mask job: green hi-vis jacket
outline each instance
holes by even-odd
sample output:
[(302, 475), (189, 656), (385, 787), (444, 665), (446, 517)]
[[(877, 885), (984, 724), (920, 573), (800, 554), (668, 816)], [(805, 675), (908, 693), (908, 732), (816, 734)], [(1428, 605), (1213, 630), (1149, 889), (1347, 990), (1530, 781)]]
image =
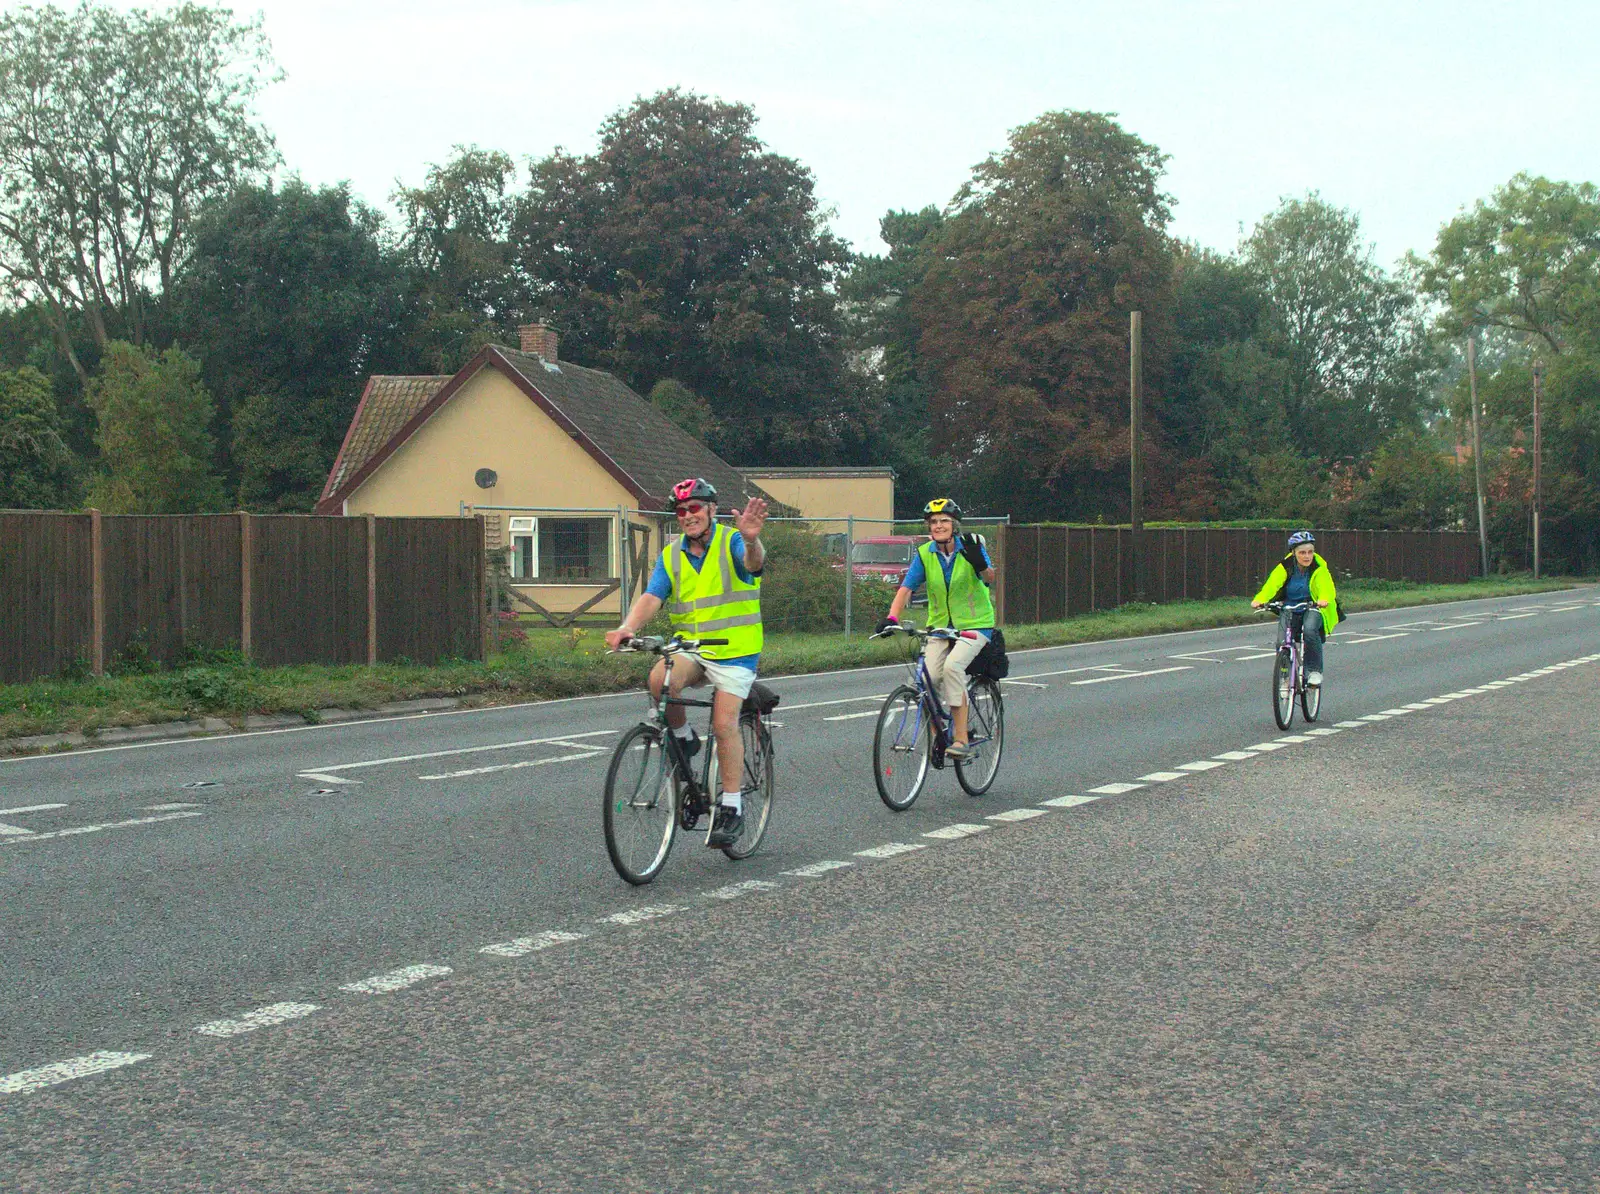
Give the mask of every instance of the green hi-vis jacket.
[(672, 584), (671, 600), (666, 604), (670, 622), (675, 632), (690, 638), (708, 637), (727, 638), (727, 645), (704, 648), (701, 654), (708, 659), (732, 659), (759, 654), (763, 648), (763, 632), (759, 601), (761, 577), (756, 576), (753, 583), (742, 582), (737, 575), (732, 554), (732, 530), (724, 524), (717, 524), (699, 570), (686, 560), (681, 536), (675, 536), (662, 553), (662, 561)]
[[(1321, 555), (1316, 553), (1309, 570), (1310, 597), (1313, 602), (1328, 602), (1327, 607), (1323, 611), (1324, 631), (1329, 634), (1342, 616), (1338, 609), (1335, 584), (1331, 570)], [(1258, 605), (1280, 599), (1287, 585), (1290, 569), (1297, 566), (1292, 550), (1271, 572), (1262, 588), (1252, 600)]]
[(951, 627), (958, 630), (980, 630), (993, 628), (996, 624), (996, 616), (989, 588), (961, 553), (956, 554), (947, 590), (944, 571), (932, 540), (922, 544), (918, 550), (922, 558), (928, 601), (928, 627)]

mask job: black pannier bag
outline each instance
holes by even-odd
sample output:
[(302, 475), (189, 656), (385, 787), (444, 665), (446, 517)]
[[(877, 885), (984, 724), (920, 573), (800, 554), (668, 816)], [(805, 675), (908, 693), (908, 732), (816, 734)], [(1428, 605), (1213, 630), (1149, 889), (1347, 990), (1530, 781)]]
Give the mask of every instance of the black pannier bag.
[(968, 666), (967, 673), (973, 676), (986, 676), (995, 680), (1004, 679), (1009, 673), (1009, 663), (1003, 631), (996, 627), (986, 644)]
[(742, 712), (755, 713), (764, 716), (769, 715), (780, 703), (780, 695), (758, 680), (753, 685), (751, 691), (742, 704)]

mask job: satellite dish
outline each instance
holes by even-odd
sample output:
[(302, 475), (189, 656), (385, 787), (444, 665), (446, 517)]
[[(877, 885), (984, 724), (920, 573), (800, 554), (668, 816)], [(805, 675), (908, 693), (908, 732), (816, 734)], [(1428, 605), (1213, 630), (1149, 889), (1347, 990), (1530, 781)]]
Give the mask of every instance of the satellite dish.
[(492, 489), (496, 484), (498, 479), (497, 474), (494, 470), (487, 468), (481, 468), (476, 471), (474, 479), (477, 486), (483, 489)]

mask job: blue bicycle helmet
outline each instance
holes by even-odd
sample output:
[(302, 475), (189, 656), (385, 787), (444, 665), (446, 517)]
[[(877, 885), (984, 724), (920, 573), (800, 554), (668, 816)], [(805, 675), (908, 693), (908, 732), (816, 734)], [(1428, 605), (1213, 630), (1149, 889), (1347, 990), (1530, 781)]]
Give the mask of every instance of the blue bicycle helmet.
[(1313, 533), (1307, 529), (1292, 533), (1288, 538), (1287, 547), (1292, 550), (1301, 545), (1316, 543)]

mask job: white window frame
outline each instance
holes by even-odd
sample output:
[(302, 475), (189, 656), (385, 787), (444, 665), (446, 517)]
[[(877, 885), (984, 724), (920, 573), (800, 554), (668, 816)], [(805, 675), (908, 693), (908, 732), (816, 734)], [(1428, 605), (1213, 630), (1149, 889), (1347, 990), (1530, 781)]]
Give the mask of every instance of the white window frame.
[[(540, 543), (539, 539), (541, 518), (533, 516), (516, 516), (508, 519), (507, 539), (508, 572), (513, 584), (544, 584), (554, 586), (591, 587), (604, 582), (594, 580), (578, 581), (549, 580), (543, 582), (539, 576)], [(619, 542), (616, 518), (592, 515), (553, 516), (558, 521), (605, 521), (607, 525), (607, 565), (613, 578), (618, 575)], [(519, 540), (528, 540), (532, 573), (526, 576), (515, 575), (519, 555)]]
[[(537, 581), (539, 560), (538, 525), (540, 520), (536, 517), (511, 517), (508, 528), (509, 548), (508, 571), (513, 582), (530, 583)], [(519, 540), (531, 541), (528, 555), (532, 571), (531, 575), (517, 575), (516, 568), (522, 554), (519, 550)]]

